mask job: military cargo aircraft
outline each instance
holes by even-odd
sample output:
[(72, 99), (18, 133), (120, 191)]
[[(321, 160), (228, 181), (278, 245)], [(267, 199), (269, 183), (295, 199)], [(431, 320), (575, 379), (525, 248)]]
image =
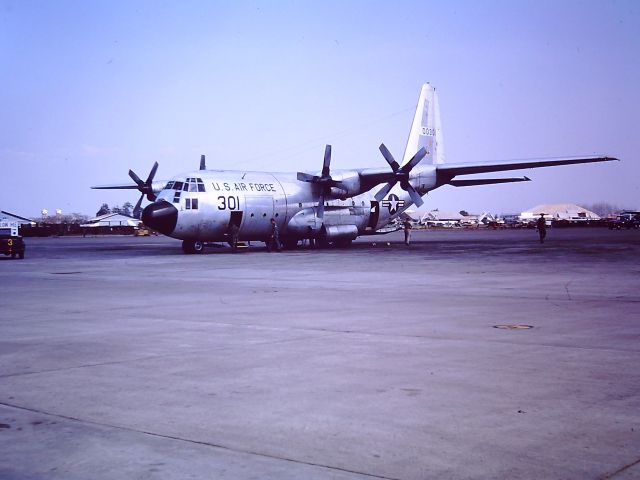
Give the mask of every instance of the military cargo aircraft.
[[(240, 241), (268, 241), (272, 228), (271, 219), (275, 219), (282, 243), (287, 247), (295, 247), (301, 240), (309, 239), (325, 245), (348, 246), (357, 236), (377, 234), (386, 231), (386, 227), (411, 205), (423, 205), (422, 196), (443, 185), (452, 185), (457, 187), (529, 181), (529, 177), (493, 178), (469, 178), (465, 176), (483, 173), (617, 160), (606, 156), (595, 156), (484, 163), (446, 163), (437, 94), (433, 85), (424, 84), (421, 91), (402, 162), (398, 163), (383, 143), (379, 148), (390, 168), (366, 168), (331, 171), (331, 145), (326, 145), (322, 169), (318, 172), (276, 173), (237, 170), (207, 170), (203, 154), (198, 170), (177, 175), (168, 181), (153, 181), (158, 167), (157, 161), (144, 181), (130, 170), (129, 175), (136, 184), (97, 186), (91, 188), (137, 189), (142, 193), (134, 211), (147, 226), (168, 236), (181, 240), (184, 253), (201, 253), (206, 242), (228, 242), (232, 230)], [(140, 206), (145, 195), (151, 203), (142, 210)]]

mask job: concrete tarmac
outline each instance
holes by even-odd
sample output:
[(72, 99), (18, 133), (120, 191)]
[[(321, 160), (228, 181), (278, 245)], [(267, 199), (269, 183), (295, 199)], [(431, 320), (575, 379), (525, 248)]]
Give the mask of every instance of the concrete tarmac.
[(533, 230), (477, 231), (414, 231), (412, 245), (403, 246), (402, 233), (360, 239), (349, 249), (267, 253), (261, 245), (233, 255), (228, 248), (208, 248), (204, 255), (182, 255), (178, 241), (161, 237), (30, 238), (25, 260), (0, 259), (0, 479), (44, 479), (420, 479), (640, 479), (640, 232), (599, 229), (551, 229), (543, 246)]

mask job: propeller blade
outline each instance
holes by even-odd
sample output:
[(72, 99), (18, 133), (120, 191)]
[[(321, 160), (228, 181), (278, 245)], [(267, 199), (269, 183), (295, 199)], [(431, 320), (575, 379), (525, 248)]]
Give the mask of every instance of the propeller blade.
[(333, 181), (331, 186), (344, 191), (346, 193), (348, 193), (348, 189), (347, 185), (342, 182), (338, 181)]
[(409, 194), (414, 204), (418, 207), (422, 206), (424, 203), (423, 199), (421, 197), (417, 191), (409, 184), (407, 189), (405, 189)]
[(397, 181), (394, 181), (387, 184), (375, 195), (375, 199), (378, 201), (382, 201), (382, 200), (389, 192), (393, 187), (396, 182)]
[(153, 180), (155, 176), (156, 172), (158, 168), (158, 162), (154, 162), (154, 164), (145, 183), (150, 189)]
[(141, 219), (141, 215), (142, 211), (141, 204), (143, 200), (144, 196), (144, 195), (145, 194), (141, 195), (134, 208), (132, 214), (133, 212), (133, 217), (137, 219)]
[(300, 181), (314, 183), (312, 182), (316, 182), (319, 177), (309, 174), (302, 172), (297, 172), (297, 179)]
[(129, 175), (132, 179), (138, 186), (140, 189), (143, 185), (144, 187), (144, 182), (130, 169), (128, 173), (129, 173)]
[(323, 220), (324, 216), (324, 196), (325, 195), (321, 194), (317, 209), (317, 215), (320, 220)]
[(330, 179), (330, 173), (331, 151), (331, 145), (326, 145), (325, 150), (323, 165), (322, 172), (322, 177), (329, 177)]
[(423, 146), (401, 169), (404, 173), (408, 173), (425, 157), (427, 153), (426, 149)]
[(398, 171), (400, 167), (390, 152), (384, 144), (383, 142), (379, 147), (380, 150), (383, 156), (388, 163), (391, 167), (394, 172)]

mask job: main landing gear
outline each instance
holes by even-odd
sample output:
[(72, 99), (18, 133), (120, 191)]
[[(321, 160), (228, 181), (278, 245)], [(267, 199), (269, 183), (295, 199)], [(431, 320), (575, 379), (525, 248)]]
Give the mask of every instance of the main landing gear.
[(203, 253), (204, 249), (204, 242), (199, 241), (183, 240), (182, 245), (183, 252), (187, 254), (198, 254)]

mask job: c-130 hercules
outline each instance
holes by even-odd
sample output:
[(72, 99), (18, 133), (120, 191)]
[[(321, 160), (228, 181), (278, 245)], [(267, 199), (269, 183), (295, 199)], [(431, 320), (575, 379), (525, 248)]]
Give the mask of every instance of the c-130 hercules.
[(322, 170), (318, 173), (279, 173), (206, 169), (203, 154), (199, 170), (177, 175), (167, 182), (153, 181), (159, 164), (155, 163), (145, 182), (130, 170), (129, 174), (136, 185), (95, 186), (91, 188), (138, 189), (142, 194), (133, 212), (139, 214), (144, 195), (152, 202), (142, 210), (141, 219), (146, 226), (181, 241), (184, 253), (202, 253), (205, 242), (227, 242), (233, 225), (240, 241), (268, 241), (272, 228), (270, 220), (275, 219), (279, 228), (281, 241), (288, 247), (295, 247), (301, 239), (314, 239), (323, 244), (348, 245), (358, 236), (376, 234), (413, 204), (420, 206), (424, 203), (421, 197), (442, 185), (467, 186), (530, 181), (527, 177), (505, 178), (457, 178), (471, 174), (617, 160), (606, 156), (596, 156), (485, 163), (445, 163), (438, 99), (435, 88), (428, 83), (422, 87), (402, 162), (398, 163), (383, 143), (379, 148), (390, 168), (372, 168), (330, 171), (331, 145), (326, 145)]

